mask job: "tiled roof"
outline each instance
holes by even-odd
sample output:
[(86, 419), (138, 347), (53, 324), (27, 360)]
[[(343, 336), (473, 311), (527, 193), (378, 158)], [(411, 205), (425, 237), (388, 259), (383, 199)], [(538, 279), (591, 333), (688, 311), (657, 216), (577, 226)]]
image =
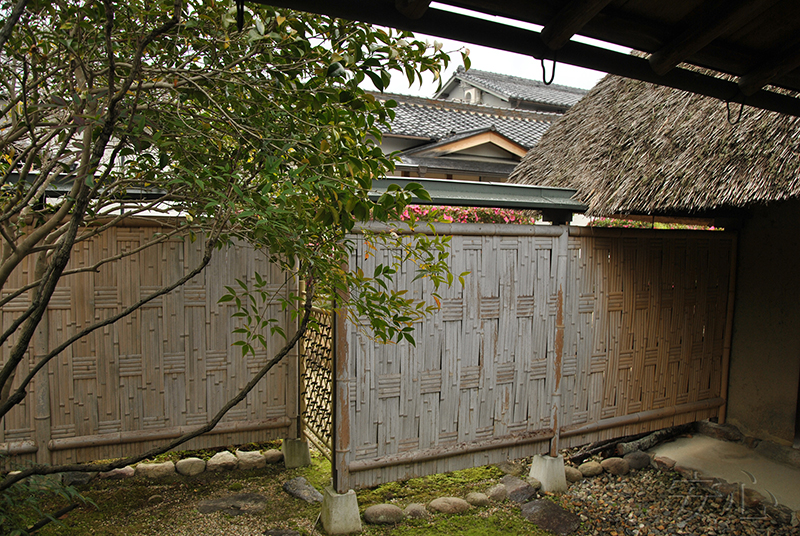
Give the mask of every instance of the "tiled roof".
[[(478, 88), (495, 93), (510, 100), (516, 99), (527, 102), (569, 107), (577, 103), (587, 92), (586, 90), (554, 84), (546, 85), (541, 81), (471, 69), (467, 70), (460, 66), (454, 75), (455, 79), (463, 81)], [(445, 88), (451, 84), (447, 83)]]
[(398, 102), (395, 119), (391, 125), (391, 130), (386, 132), (394, 135), (425, 138), (435, 141), (440, 141), (465, 132), (492, 128), (499, 133), (526, 148), (530, 148), (536, 144), (557, 116), (524, 110), (497, 108), (398, 95), (375, 93), (376, 98), (385, 100), (392, 99)]

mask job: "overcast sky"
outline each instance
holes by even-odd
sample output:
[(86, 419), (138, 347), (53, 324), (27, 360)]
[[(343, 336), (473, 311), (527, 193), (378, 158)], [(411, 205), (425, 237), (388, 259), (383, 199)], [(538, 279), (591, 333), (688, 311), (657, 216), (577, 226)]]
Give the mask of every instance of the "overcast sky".
[[(419, 39), (428, 39), (432, 44), (435, 39), (444, 43), (443, 49), (448, 52), (453, 52), (451, 62), (442, 77), (445, 82), (450, 78), (458, 66), (462, 64), (458, 49), (467, 48), (470, 52), (471, 68), (497, 73), (517, 76), (539, 80), (543, 79), (541, 62), (535, 58), (476, 45), (437, 38), (421, 34), (416, 34)], [(606, 74), (561, 63), (556, 67), (554, 83), (585, 89), (590, 89)], [(426, 97), (433, 97), (437, 84), (429, 74), (422, 88), (417, 83), (410, 89), (404, 76), (397, 75), (393, 80), (387, 91), (396, 93)], [(481, 18), (537, 31), (541, 31), (541, 26), (513, 21), (500, 17), (482, 16)], [(578, 41), (627, 53), (628, 49), (585, 38), (577, 38)], [(454, 12), (475, 15), (475, 13), (448, 6), (443, 6), (434, 2), (431, 8), (444, 8)], [(552, 62), (546, 60), (545, 64), (548, 80), (551, 76)]]

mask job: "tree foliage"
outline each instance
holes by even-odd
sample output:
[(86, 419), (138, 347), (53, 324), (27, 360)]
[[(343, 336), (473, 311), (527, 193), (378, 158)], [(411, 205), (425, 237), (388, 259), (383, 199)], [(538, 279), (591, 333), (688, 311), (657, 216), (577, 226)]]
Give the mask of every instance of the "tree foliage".
[[(235, 6), (211, 0), (133, 1), (93, 0), (20, 0), (0, 6), (4, 19), (0, 55), (0, 175), (0, 232), (2, 236), (0, 287), (26, 262), (35, 267), (35, 282), (16, 292), (3, 292), (0, 307), (23, 292), (30, 296), (30, 306), (1, 328), (0, 418), (20, 403), (34, 374), (77, 338), (133, 312), (144, 303), (176, 288), (204, 269), (216, 249), (233, 240), (245, 240), (269, 252), (271, 259), (309, 285), (309, 301), (285, 305), (297, 309), (301, 335), (308, 321), (311, 297), (349, 292), (348, 312), (368, 318), (378, 339), (412, 339), (410, 323), (428, 310), (428, 305), (387, 290), (394, 268), (386, 265), (374, 274), (352, 273), (344, 269), (353, 245), (345, 238), (361, 220), (397, 220), (411, 197), (425, 192), (395, 190), (374, 201), (368, 195), (372, 180), (388, 173), (394, 165), (375, 143), (381, 137), (380, 128), (393, 118), (394, 101), (379, 101), (361, 88), (365, 82), (382, 91), (395, 71), (415, 83), (427, 72), (437, 77), (448, 56), (405, 33), (264, 6), (247, 5), (243, 30), (237, 30)], [(65, 271), (73, 246), (126, 219), (147, 214), (181, 215), (170, 231), (153, 239), (165, 240), (173, 236), (202, 237), (206, 248), (202, 261), (178, 280), (53, 347), (23, 379), (16, 375), (58, 281), (75, 271)], [(392, 235), (402, 259), (416, 261), (421, 275), (439, 283), (453, 281), (446, 268), (447, 249), (441, 239), (404, 240)], [(224, 299), (238, 302), (244, 320), (245, 352), (252, 351), (264, 326), (260, 305), (270, 297), (257, 287), (231, 290)], [(1, 491), (23, 477), (17, 475), (0, 482)], [(22, 473), (51, 473), (64, 468), (37, 468)]]

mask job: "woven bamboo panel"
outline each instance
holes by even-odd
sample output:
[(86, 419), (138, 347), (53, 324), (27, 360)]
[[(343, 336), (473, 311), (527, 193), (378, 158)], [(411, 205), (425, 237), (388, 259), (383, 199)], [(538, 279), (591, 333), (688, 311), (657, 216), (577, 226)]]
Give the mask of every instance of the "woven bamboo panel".
[[(349, 442), (341, 461), (339, 487), (365, 487), (396, 479), (463, 468), (548, 451), (553, 404), (557, 402), (560, 433), (659, 408), (684, 408), (720, 397), (722, 359), (733, 237), (724, 233), (614, 233), (569, 237), (565, 228), (559, 237), (551, 227), (547, 236), (452, 236), (450, 269), (455, 273), (470, 272), (465, 285), (443, 290), (441, 310), (415, 327), (416, 347), (404, 342), (386, 345), (370, 340), (364, 325), (346, 324), (346, 373), (337, 378), (347, 406), (339, 409), (346, 427), (339, 432)], [(716, 415), (716, 406), (563, 438), (560, 447), (656, 429)], [(367, 251), (361, 238), (350, 266), (371, 274), (376, 264), (389, 262), (388, 251)], [(426, 282), (412, 281), (415, 272), (410, 265), (400, 270), (394, 285), (416, 297), (428, 297), (433, 289)], [(554, 397), (559, 309), (563, 311), (563, 344), (558, 401)]]
[[(49, 419), (35, 420), (34, 402), (41, 393), (36, 384), (24, 403), (5, 417), (0, 428), (0, 442), (34, 440), (39, 448), (37, 459), (60, 463), (125, 456), (164, 442), (163, 437), (204, 423), (231, 398), (284, 342), (280, 335), (268, 336), (268, 348), (259, 350), (256, 356), (243, 358), (238, 347), (233, 347), (235, 323), (231, 304), (217, 304), (227, 285), (235, 286), (236, 278), (251, 282), (256, 271), (269, 280), (269, 290), (284, 297), (293, 290), (285, 275), (251, 247), (235, 245), (216, 251), (209, 267), (182, 287), (150, 302), (131, 315), (80, 339), (55, 359), (35, 380), (49, 379)], [(69, 336), (139, 300), (190, 271), (202, 258), (203, 240), (171, 240), (103, 266), (97, 271), (68, 276), (61, 282), (48, 307), (46, 329), (48, 347), (54, 347)], [(296, 356), (291, 356), (278, 365), (220, 424), (225, 432), (193, 440), (186, 448), (197, 448), (265, 440), (286, 435), (290, 420), (296, 416), (296, 392), (286, 385), (296, 385)], [(156, 227), (113, 228), (98, 237), (75, 247), (68, 269), (89, 266), (103, 258), (140, 247), (162, 229)], [(25, 303), (27, 295), (2, 308), (2, 325), (7, 326)], [(23, 266), (4, 292), (9, 292), (33, 279), (32, 271)], [(289, 316), (276, 304), (269, 307), (269, 315), (278, 319), (289, 335), (292, 331)], [(138, 434), (141, 438), (161, 436), (161, 440), (131, 441)], [(47, 444), (50, 439), (55, 449), (50, 453)], [(87, 444), (76, 449), (75, 440)]]

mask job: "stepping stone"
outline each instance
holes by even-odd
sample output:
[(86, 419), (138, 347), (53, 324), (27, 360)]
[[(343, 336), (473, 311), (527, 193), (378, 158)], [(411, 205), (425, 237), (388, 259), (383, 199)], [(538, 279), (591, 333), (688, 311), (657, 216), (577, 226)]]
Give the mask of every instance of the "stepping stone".
[(197, 509), (200, 514), (207, 514), (221, 511), (229, 515), (234, 516), (259, 512), (266, 508), (267, 500), (265, 496), (253, 493), (240, 493), (221, 498), (203, 501), (198, 504)]
[(283, 486), (284, 491), (297, 498), (305, 501), (308, 503), (321, 503), (323, 499), (322, 494), (307, 482), (307, 480), (303, 477), (297, 477), (284, 483)]
[(564, 536), (571, 534), (579, 528), (580, 524), (580, 517), (573, 513), (559, 506), (550, 500), (540, 499), (522, 505), (521, 510), (523, 517), (545, 530)]
[(432, 510), (442, 513), (449, 514), (457, 514), (465, 512), (471, 508), (470, 504), (463, 499), (454, 497), (443, 497), (432, 500), (429, 504), (428, 507)]
[(389, 504), (379, 504), (368, 507), (363, 514), (364, 519), (367, 523), (374, 524), (395, 524), (400, 522), (403, 520), (404, 516), (403, 510), (395, 505)]

